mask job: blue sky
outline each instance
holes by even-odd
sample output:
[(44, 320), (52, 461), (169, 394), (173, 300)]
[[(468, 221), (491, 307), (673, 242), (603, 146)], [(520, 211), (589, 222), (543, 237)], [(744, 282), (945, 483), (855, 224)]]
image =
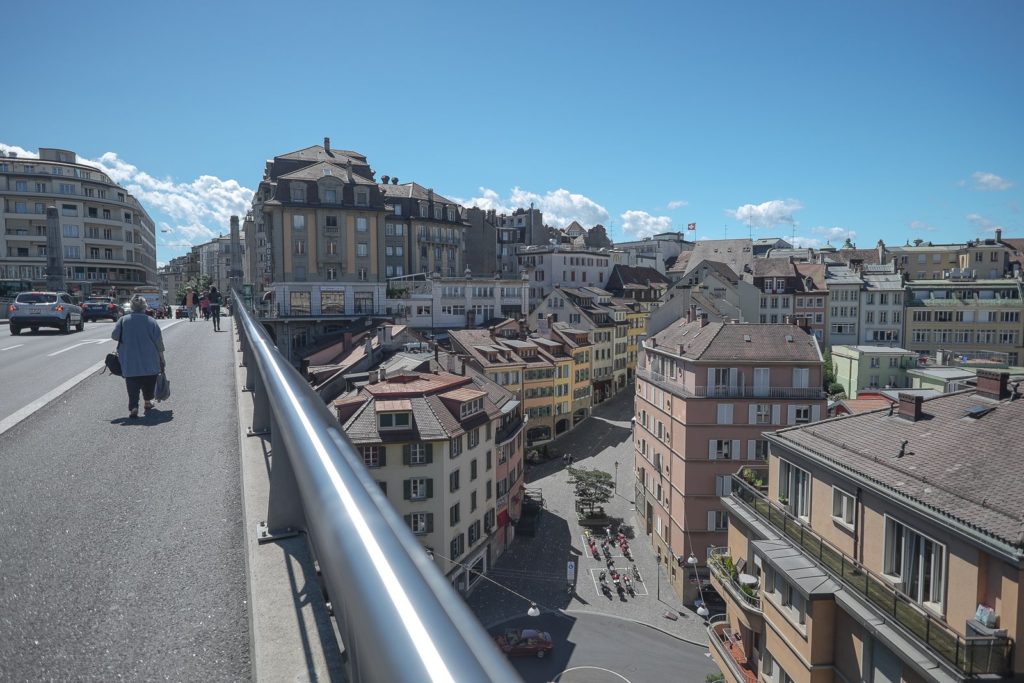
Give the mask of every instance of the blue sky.
[(619, 240), (698, 223), (698, 238), (785, 235), (813, 245), (852, 236), (859, 247), (914, 239), (958, 241), (989, 235), (999, 225), (1007, 235), (1023, 236), (1024, 136), (1024, 50), (1019, 39), (1024, 3), (999, 0), (979, 2), (572, 2), (204, 3), (188, 1), (174, 3), (18, 4), (6, 10), (4, 96), (0, 143), (30, 151), (47, 146), (66, 147), (103, 164), (137, 193), (163, 228), (158, 258), (163, 261), (227, 229), (230, 213), (243, 213), (267, 158), (331, 138), (333, 147), (362, 151), (377, 172), (422, 183), (451, 198), (503, 209), (534, 200), (555, 224), (603, 222)]

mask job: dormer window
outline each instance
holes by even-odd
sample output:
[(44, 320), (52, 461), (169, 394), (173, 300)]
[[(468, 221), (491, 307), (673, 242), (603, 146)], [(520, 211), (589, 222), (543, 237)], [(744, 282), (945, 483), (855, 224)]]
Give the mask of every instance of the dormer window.
[(395, 429), (409, 429), (411, 424), (411, 414), (408, 412), (398, 412), (394, 413), (378, 413), (378, 425), (380, 430)]
[(477, 398), (463, 403), (460, 407), (460, 417), (464, 419), (483, 410), (483, 403), (481, 398)]
[(419, 201), (419, 216), (425, 218), (429, 217), (428, 209), (428, 205), (426, 201)]
[(368, 190), (364, 189), (357, 189), (355, 192), (355, 204), (358, 206), (368, 206), (369, 202), (369, 194)]
[(291, 198), (292, 202), (306, 202), (306, 190), (305, 186), (299, 183), (293, 183), (290, 188)]
[(324, 190), (323, 202), (331, 204), (337, 204), (337, 190), (333, 189)]

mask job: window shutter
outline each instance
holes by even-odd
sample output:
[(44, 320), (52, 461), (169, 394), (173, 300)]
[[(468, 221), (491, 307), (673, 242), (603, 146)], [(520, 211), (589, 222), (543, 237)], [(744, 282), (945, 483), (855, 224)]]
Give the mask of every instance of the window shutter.
[(732, 459), (740, 459), (741, 457), (740, 447), (741, 441), (739, 440), (732, 440), (732, 444), (731, 448), (730, 455)]
[(747, 441), (748, 445), (747, 456), (750, 460), (756, 459), (756, 440), (751, 439)]
[(709, 442), (709, 447), (708, 454), (709, 460), (713, 460), (717, 459), (716, 450), (716, 440), (712, 439)]
[(771, 420), (772, 424), (781, 424), (781, 409), (779, 405), (772, 405), (772, 418)]
[(791, 425), (795, 424), (795, 415), (796, 407), (791, 405), (787, 407), (787, 420), (786, 424)]
[(751, 403), (748, 407), (748, 424), (756, 424), (757, 408), (757, 404)]
[(715, 529), (716, 514), (715, 511), (708, 511), (707, 516), (707, 527), (709, 531), (714, 531)]
[(426, 513), (426, 529), (427, 533), (432, 533), (434, 530), (434, 513)]
[(407, 528), (412, 528), (411, 522), (412, 516), (411, 514), (402, 515), (405, 522)]
[(411, 500), (411, 481), (407, 479), (403, 481), (403, 496), (404, 500)]
[(410, 465), (410, 459), (411, 447), (408, 443), (402, 446), (403, 450), (403, 464), (406, 466)]
[(820, 406), (814, 404), (811, 408), (811, 419), (815, 422), (821, 419), (820, 416)]
[(724, 477), (721, 475), (715, 475), (715, 496), (722, 496), (724, 487)]
[(714, 387), (715, 377), (715, 368), (708, 368), (707, 375), (707, 386), (709, 390)]
[(429, 477), (426, 481), (426, 498), (429, 499), (433, 498), (433, 479)]
[(425, 446), (426, 463), (429, 464), (433, 462), (433, 443), (426, 443)]
[(731, 368), (729, 371), (729, 383), (730, 389), (734, 390), (737, 388), (739, 379), (739, 372), (738, 368)]
[(386, 448), (382, 445), (378, 448), (379, 458), (379, 467), (386, 467)]

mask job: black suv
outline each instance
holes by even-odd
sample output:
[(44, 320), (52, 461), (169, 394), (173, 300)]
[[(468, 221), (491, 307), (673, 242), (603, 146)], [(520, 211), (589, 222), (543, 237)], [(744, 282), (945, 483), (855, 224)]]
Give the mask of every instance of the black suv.
[(121, 315), (121, 309), (112, 297), (98, 297), (94, 296), (86, 299), (82, 306), (82, 316), (84, 321), (93, 321), (101, 319), (109, 319), (116, 322)]

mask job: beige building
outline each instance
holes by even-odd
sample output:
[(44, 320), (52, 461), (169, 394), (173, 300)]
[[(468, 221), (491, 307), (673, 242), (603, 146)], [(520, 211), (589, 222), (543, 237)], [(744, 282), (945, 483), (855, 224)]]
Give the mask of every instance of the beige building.
[(456, 589), (466, 593), (481, 579), (475, 572), (484, 573), (512, 540), (511, 519), (518, 519), (522, 496), (522, 421), (515, 396), (481, 377), (439, 371), (427, 372), (407, 371), (384, 377), (334, 401), (332, 405), (349, 439), (362, 455), (364, 464), (394, 507), (425, 547), (434, 550), (434, 560)]
[(1008, 365), (1017, 365), (1024, 356), (1024, 300), (1021, 280), (1008, 278), (992, 280), (975, 279), (973, 274), (948, 273), (945, 279), (912, 281), (908, 283), (904, 338), (906, 349), (920, 353), (933, 353), (942, 350), (969, 357), (996, 352), (1006, 354)]
[(636, 511), (643, 520), (643, 528), (659, 557), (665, 560), (673, 589), (688, 603), (697, 595), (692, 573), (684, 578), (685, 561), (692, 553), (698, 574), (706, 577), (707, 548), (725, 544), (728, 515), (723, 501), (730, 491), (730, 476), (742, 461), (762, 464), (768, 456), (764, 434), (788, 426), (816, 422), (826, 416), (822, 377), (822, 358), (816, 339), (798, 326), (783, 324), (726, 324), (708, 321), (705, 314), (675, 324), (644, 341), (637, 374), (634, 423)]
[(1020, 443), (1024, 443), (1024, 404), (1007, 388), (1007, 374), (982, 371), (975, 390), (928, 399), (901, 393), (898, 410), (888, 408), (769, 433), (770, 450), (767, 468), (747, 468), (733, 478), (733, 493), (724, 501), (730, 512), (728, 543), (710, 551), (713, 583), (726, 602), (725, 614), (712, 615), (708, 629), (712, 654), (728, 681), (788, 681), (801, 682), (1018, 680), (1024, 670), (1024, 651), (1013, 646), (1024, 629), (1024, 484), (1019, 476)]
[(18, 157), (13, 153), (0, 158), (0, 278), (29, 280), (33, 287), (45, 287), (47, 255), (47, 207), (56, 207), (60, 224), (65, 283), (68, 291), (83, 296), (90, 294), (128, 296), (134, 287), (157, 284), (155, 225), (137, 199), (95, 167), (78, 162), (74, 151), (40, 147), (38, 159)]

